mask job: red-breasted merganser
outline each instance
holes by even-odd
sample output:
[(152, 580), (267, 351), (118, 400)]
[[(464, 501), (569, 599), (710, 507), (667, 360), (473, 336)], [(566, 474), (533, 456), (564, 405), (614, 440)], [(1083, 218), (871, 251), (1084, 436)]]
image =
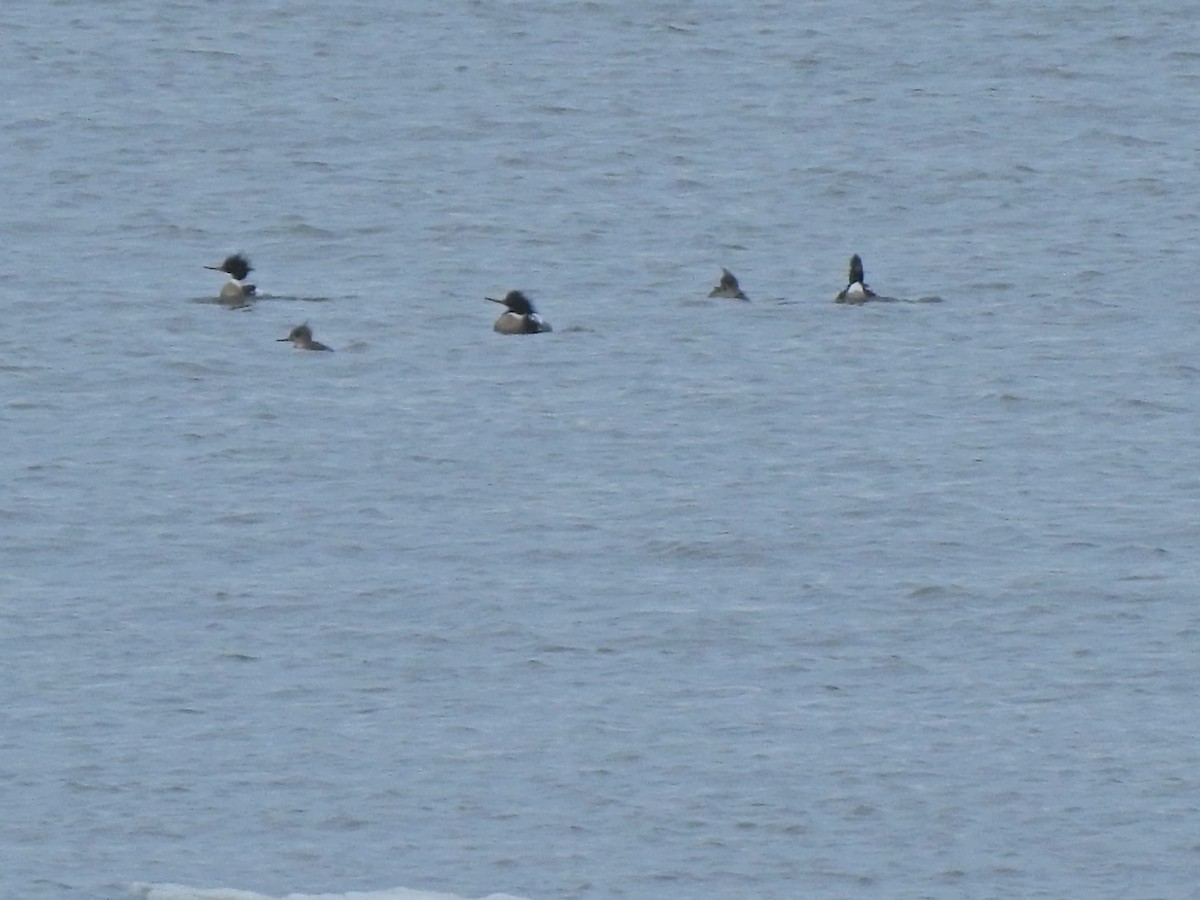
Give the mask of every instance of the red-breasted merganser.
[(222, 286), (219, 296), (222, 301), (229, 302), (236, 302), (245, 301), (255, 295), (256, 285), (243, 283), (252, 269), (247, 258), (239, 254), (228, 256), (221, 265), (216, 267), (206, 266), (205, 269), (224, 272), (230, 276), (230, 280)]
[(494, 322), (494, 331), (503, 334), (533, 334), (553, 331), (551, 325), (540, 317), (528, 299), (521, 291), (514, 290), (508, 292), (503, 299), (486, 297), (487, 300), (503, 305), (508, 309)]
[(835, 303), (861, 304), (876, 296), (875, 292), (870, 289), (865, 283), (863, 266), (861, 258), (857, 253), (851, 256), (847, 287), (836, 296)]
[(708, 297), (715, 297), (748, 301), (749, 297), (741, 290), (737, 278), (726, 268), (722, 267), (722, 275), (718, 284), (709, 293)]

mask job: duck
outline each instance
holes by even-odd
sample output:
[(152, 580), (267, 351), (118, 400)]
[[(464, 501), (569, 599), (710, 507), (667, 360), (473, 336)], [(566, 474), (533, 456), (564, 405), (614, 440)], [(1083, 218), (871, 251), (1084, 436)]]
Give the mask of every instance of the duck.
[(331, 347), (314, 340), (312, 330), (308, 324), (304, 323), (293, 327), (287, 337), (277, 339), (277, 342), (291, 342), (296, 349), (319, 351), (332, 351)]
[(708, 294), (709, 298), (716, 297), (749, 301), (749, 297), (741, 290), (736, 276), (726, 268), (722, 267), (722, 274), (718, 283)]
[(847, 287), (840, 292), (835, 299), (836, 303), (859, 304), (877, 296), (865, 283), (862, 259), (858, 254), (854, 254), (850, 260)]
[(226, 258), (220, 266), (205, 266), (206, 269), (223, 272), (230, 276), (230, 280), (222, 286), (219, 295), (221, 301), (231, 303), (246, 302), (256, 294), (256, 286), (252, 284), (246, 284), (245, 280), (252, 269), (248, 259), (240, 254), (234, 254)]
[(493, 331), (503, 334), (532, 334), (549, 332), (553, 330), (550, 324), (540, 317), (525, 294), (517, 289), (507, 292), (503, 300), (485, 296), (486, 300), (503, 305), (507, 308), (494, 323)]

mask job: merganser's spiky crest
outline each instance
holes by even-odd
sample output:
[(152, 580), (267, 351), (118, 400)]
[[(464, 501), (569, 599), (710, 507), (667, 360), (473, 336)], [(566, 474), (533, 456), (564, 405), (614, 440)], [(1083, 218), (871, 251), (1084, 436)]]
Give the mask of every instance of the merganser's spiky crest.
[(244, 280), (253, 269), (246, 257), (240, 254), (236, 254), (227, 257), (219, 267), (206, 266), (205, 268), (212, 270), (225, 272), (238, 281)]

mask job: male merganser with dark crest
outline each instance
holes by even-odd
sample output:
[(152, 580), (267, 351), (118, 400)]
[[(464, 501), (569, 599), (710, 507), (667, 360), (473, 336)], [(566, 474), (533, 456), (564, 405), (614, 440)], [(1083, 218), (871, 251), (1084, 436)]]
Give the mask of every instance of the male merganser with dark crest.
[(252, 269), (247, 259), (239, 253), (226, 258), (220, 267), (205, 266), (206, 269), (224, 272), (230, 275), (230, 279), (221, 289), (219, 296), (222, 301), (229, 302), (246, 301), (256, 293), (256, 286), (252, 284), (245, 284), (244, 280)]
[(708, 297), (715, 297), (748, 301), (749, 297), (741, 290), (737, 278), (726, 268), (722, 267), (722, 275), (718, 284), (709, 293)]
[(553, 331), (552, 327), (537, 314), (528, 298), (519, 290), (508, 291), (503, 300), (489, 297), (484, 299), (506, 306), (506, 311), (494, 322), (494, 331), (503, 334), (533, 334)]
[(330, 347), (314, 340), (312, 331), (308, 324), (304, 323), (291, 329), (287, 337), (278, 339), (277, 342), (285, 342), (290, 341), (296, 349), (319, 351), (333, 351)]
[(839, 303), (860, 304), (877, 295), (865, 284), (863, 266), (861, 258), (858, 254), (854, 254), (851, 258), (849, 267), (848, 286), (837, 295), (835, 302)]

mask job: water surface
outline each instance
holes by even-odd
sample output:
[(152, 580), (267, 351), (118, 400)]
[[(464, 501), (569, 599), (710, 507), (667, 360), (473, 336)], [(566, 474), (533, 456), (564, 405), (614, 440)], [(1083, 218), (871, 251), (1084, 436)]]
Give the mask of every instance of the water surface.
[[(6, 7), (5, 108), (0, 430), (6, 437), (0, 504), (0, 792), (1, 894), (29, 900), (130, 897), (211, 900), (217, 887), (273, 897), (394, 890), (548, 898), (1197, 896), (1197, 717), (1195, 304), (1189, 295), (1196, 224), (1197, 23), (1189, 7), (906, 3), (719, 6), (711, 3), (139, 4)], [(493, 335), (487, 294), (527, 289), (556, 332), (528, 339)], [(262, 299), (245, 311), (213, 304), (220, 278), (202, 269), (238, 249), (251, 255)], [(852, 252), (890, 303), (834, 306)], [(303, 353), (275, 341), (306, 320), (334, 354)], [(724, 264), (738, 274), (751, 304), (706, 299)]]

